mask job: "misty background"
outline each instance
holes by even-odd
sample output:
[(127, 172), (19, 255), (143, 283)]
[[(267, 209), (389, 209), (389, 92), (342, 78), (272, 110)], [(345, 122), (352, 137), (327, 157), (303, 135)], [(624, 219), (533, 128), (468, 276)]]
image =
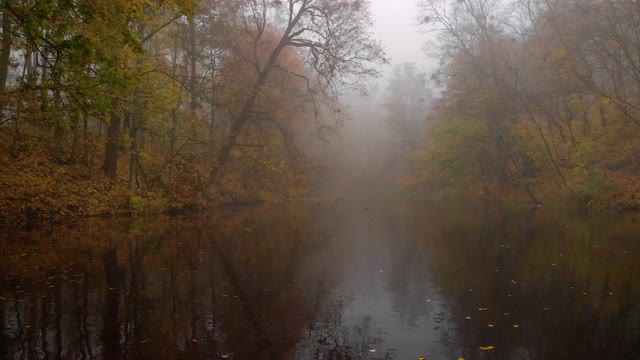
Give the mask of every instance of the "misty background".
[(390, 63), (380, 68), (380, 76), (371, 82), (366, 97), (354, 91), (346, 95), (342, 100), (349, 108), (349, 119), (328, 139), (319, 139), (313, 135), (313, 128), (301, 145), (307, 155), (318, 160), (322, 167), (321, 175), (315, 179), (314, 195), (321, 197), (332, 197), (347, 193), (386, 193), (398, 188), (398, 183), (411, 174), (410, 156), (425, 140), (428, 113), (431, 109), (435, 85), (429, 81), (430, 75), (438, 67), (427, 51), (428, 45), (433, 36), (420, 28), (417, 13), (418, 5), (415, 0), (371, 0), (371, 12), (374, 23), (373, 33), (380, 42)]

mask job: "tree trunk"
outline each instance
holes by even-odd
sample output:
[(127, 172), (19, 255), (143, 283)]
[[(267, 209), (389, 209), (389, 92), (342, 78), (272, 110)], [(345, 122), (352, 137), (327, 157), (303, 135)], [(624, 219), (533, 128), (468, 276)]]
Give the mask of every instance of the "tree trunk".
[(608, 117), (604, 108), (605, 107), (600, 106), (599, 111), (601, 126), (604, 128), (608, 126)]
[(584, 111), (583, 114), (583, 136), (585, 137), (589, 137), (591, 134), (591, 130), (590, 132), (591, 127), (589, 118), (589, 114), (588, 111)]
[(72, 118), (72, 123), (71, 123), (73, 135), (71, 154), (69, 160), (69, 164), (75, 165), (79, 157), (80, 147), (79, 133), (80, 125), (80, 115), (77, 109), (71, 114)]
[(535, 204), (537, 206), (541, 206), (541, 202), (533, 190), (529, 182), (529, 178), (527, 175), (523, 165), (522, 166), (522, 161), (521, 156), (512, 154), (508, 154), (508, 156), (516, 170), (522, 182), (523, 188), (525, 192)]
[(260, 85), (259, 84), (252, 92), (245, 104), (242, 111), (233, 124), (227, 137), (222, 145), (213, 168), (210, 173), (209, 178), (209, 184), (210, 186), (216, 183), (226, 164), (230, 157), (231, 151), (245, 124), (248, 122), (250, 113), (256, 100), (257, 99)]
[(0, 55), (0, 117), (4, 110), (6, 102), (5, 95), (6, 84), (8, 76), (8, 72), (10, 63), (10, 57), (12, 41), (11, 26), (11, 21), (6, 11), (2, 14), (2, 52)]
[[(180, 106), (180, 100), (177, 100), (176, 103), (171, 112), (170, 146), (169, 157), (169, 160), (171, 162), (175, 154), (176, 143), (177, 127), (178, 120), (177, 117), (177, 110)], [(176, 85), (176, 75), (178, 52), (178, 38), (177, 33), (174, 39), (173, 47), (172, 66), (172, 85)], [(173, 186), (174, 170), (174, 165), (169, 162), (169, 187)]]
[(211, 65), (211, 93), (210, 112), (209, 139), (208, 160), (210, 163), (213, 159), (215, 151), (215, 138), (214, 140), (215, 134), (216, 112), (216, 95), (215, 72), (215, 59), (212, 54)]
[[(48, 55), (46, 50), (43, 50), (40, 56), (43, 59), (41, 68), (42, 68), (40, 76), (40, 89), (41, 109), (44, 114), (46, 114), (48, 109), (48, 94), (49, 96), (48, 89), (48, 75), (49, 77), (48, 71), (49, 67), (48, 67), (45, 59)], [(39, 64), (38, 57), (36, 57), (36, 68)], [(59, 107), (55, 110), (61, 110)]]
[(112, 100), (111, 106), (110, 121), (107, 133), (107, 143), (105, 157), (103, 165), (103, 169), (105, 176), (115, 180), (117, 176), (117, 168), (118, 152), (120, 136), (120, 132), (121, 116), (119, 112), (119, 107), (118, 100), (114, 97)]
[(216, 161), (209, 175), (209, 187), (216, 183), (223, 170), (224, 167), (229, 159), (232, 149), (246, 123), (249, 121), (251, 112), (261, 90), (265, 84), (269, 74), (275, 65), (278, 58), (287, 43), (287, 38), (291, 30), (296, 25), (294, 21), (289, 27), (274, 50), (271, 54), (265, 66), (261, 71), (257, 81), (246, 101), (239, 115), (235, 120), (231, 127), (229, 135), (226, 138), (222, 145)]
[(129, 178), (128, 183), (128, 189), (135, 192), (137, 183), (137, 167), (139, 159), (140, 144), (139, 137), (139, 130), (142, 126), (143, 116), (140, 101), (140, 91), (137, 89), (134, 93), (134, 112), (132, 115), (130, 122), (130, 135), (131, 139), (130, 156)]
[(197, 131), (196, 110), (197, 112), (197, 73), (196, 68), (197, 64), (196, 47), (196, 31), (195, 20), (191, 19), (189, 22), (189, 48), (190, 70), (190, 110), (192, 125), (192, 137), (195, 142), (198, 136)]
[[(63, 126), (62, 98), (60, 92), (56, 91), (54, 94), (54, 99), (53, 112), (49, 116), (53, 119), (54, 133), (54, 145), (53, 154), (56, 161), (62, 163), (66, 162), (65, 158), (64, 153), (65, 152), (63, 144), (65, 130)], [(43, 99), (43, 106), (45, 105), (44, 98)]]
[(88, 136), (89, 138), (88, 131), (88, 113), (85, 112), (83, 116), (83, 145), (82, 164), (86, 166), (89, 166), (89, 141)]

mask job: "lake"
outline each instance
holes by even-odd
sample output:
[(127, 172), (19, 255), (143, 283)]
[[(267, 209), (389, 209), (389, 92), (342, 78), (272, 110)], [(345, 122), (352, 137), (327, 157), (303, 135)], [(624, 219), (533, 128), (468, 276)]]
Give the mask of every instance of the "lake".
[(579, 216), (544, 208), (515, 210), (480, 204), (452, 204), (364, 199), (288, 203), (222, 208), (218, 213), (178, 217), (156, 216), (121, 219), (86, 219), (64, 226), (52, 225), (7, 233), (0, 243), (0, 359), (419, 359), (640, 359), (640, 225), (635, 215)]

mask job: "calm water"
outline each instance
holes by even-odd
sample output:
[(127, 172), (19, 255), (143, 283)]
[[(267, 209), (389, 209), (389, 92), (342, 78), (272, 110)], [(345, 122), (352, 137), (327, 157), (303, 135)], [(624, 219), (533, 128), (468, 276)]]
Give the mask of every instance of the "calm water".
[(95, 220), (16, 233), (0, 242), (0, 359), (419, 359), (632, 359), (640, 357), (640, 225), (633, 216), (581, 218), (547, 210), (513, 212), (479, 206), (447, 207), (424, 203), (357, 200), (272, 205), (227, 210), (222, 214), (179, 218), (161, 217)]

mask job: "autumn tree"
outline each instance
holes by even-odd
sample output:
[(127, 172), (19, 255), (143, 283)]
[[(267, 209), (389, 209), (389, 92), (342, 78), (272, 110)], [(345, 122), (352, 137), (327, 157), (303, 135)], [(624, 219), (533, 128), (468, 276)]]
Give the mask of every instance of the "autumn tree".
[(513, 127), (519, 116), (519, 109), (514, 106), (519, 94), (518, 73), (515, 66), (517, 51), (506, 32), (505, 21), (499, 17), (500, 2), (492, 0), (467, 0), (459, 1), (437, 0), (428, 0), (420, 4), (423, 14), (423, 22), (442, 36), (441, 54), (443, 62), (441, 81), (447, 81), (450, 98), (458, 100), (458, 104), (451, 108), (448, 116), (463, 117), (476, 117), (475, 121), (480, 121), (485, 133), (470, 140), (475, 142), (479, 148), (486, 148), (480, 153), (495, 154), (477, 159), (478, 163), (470, 163), (479, 171), (484, 182), (483, 188), (486, 194), (496, 184), (501, 191), (513, 183), (519, 183), (534, 203), (541, 203), (532, 186), (531, 179), (534, 174), (529, 157), (525, 150), (519, 146)]
[[(0, 1), (3, 46), (0, 58), (0, 90), (1, 136), (11, 136), (8, 147), (16, 165), (35, 157), (34, 163), (55, 167), (61, 174), (42, 193), (74, 193), (80, 198), (96, 193), (134, 211), (166, 206), (178, 208), (207, 206), (220, 200), (255, 199), (268, 196), (289, 197), (301, 193), (309, 172), (317, 166), (300, 151), (297, 135), (305, 127), (313, 127), (323, 136), (347, 116), (338, 97), (348, 88), (363, 90), (368, 77), (377, 75), (376, 66), (385, 62), (382, 50), (369, 32), (371, 24), (368, 1), (289, 0), (285, 2), (268, 0), (76, 1), (51, 2), (28, 0)], [(36, 190), (24, 189), (25, 200)], [(81, 179), (86, 189), (72, 186)], [(210, 191), (216, 184), (217, 195)]]
[[(435, 77), (444, 87), (443, 97), (438, 100), (434, 116), (437, 124), (424, 150), (415, 155), (424, 180), (464, 192), (479, 192), (488, 197), (500, 197), (522, 192), (539, 205), (544, 197), (560, 197), (567, 194), (585, 206), (609, 191), (605, 174), (619, 165), (605, 165), (608, 161), (603, 149), (616, 150), (600, 139), (622, 139), (620, 130), (635, 134), (637, 128), (635, 67), (636, 55), (631, 46), (635, 41), (630, 3), (626, 1), (612, 3), (595, 0), (586, 2), (559, 1), (515, 1), (507, 3), (489, 0), (426, 0), (420, 3), (422, 23), (440, 35), (437, 51), (442, 65)], [(611, 153), (610, 158), (623, 158), (629, 155)], [(612, 180), (622, 175), (610, 172)], [(624, 162), (624, 167), (634, 166), (632, 162)], [(439, 179), (438, 172), (448, 174)], [(610, 129), (613, 122), (618, 130)]]
[[(215, 184), (229, 160), (232, 150), (245, 127), (251, 122), (256, 104), (269, 95), (269, 89), (265, 86), (270, 76), (277, 72), (289, 72), (307, 83), (307, 98), (311, 111), (318, 116), (318, 104), (323, 100), (332, 109), (337, 110), (337, 95), (344, 86), (358, 86), (363, 79), (376, 74), (373, 64), (384, 62), (382, 50), (369, 34), (370, 20), (367, 1), (290, 0), (284, 1), (246, 1), (229, 16), (237, 24), (241, 25), (238, 30), (248, 35), (253, 43), (254, 55), (246, 60), (254, 69), (254, 80), (242, 98), (242, 105), (232, 120), (230, 131), (223, 141), (209, 176), (209, 185)], [(285, 14), (286, 24), (274, 43), (269, 46), (264, 59), (257, 54), (263, 47), (264, 39), (272, 29), (269, 20), (276, 9)], [(287, 48), (296, 48), (305, 65), (305, 72), (292, 72), (279, 66), (278, 61)]]

